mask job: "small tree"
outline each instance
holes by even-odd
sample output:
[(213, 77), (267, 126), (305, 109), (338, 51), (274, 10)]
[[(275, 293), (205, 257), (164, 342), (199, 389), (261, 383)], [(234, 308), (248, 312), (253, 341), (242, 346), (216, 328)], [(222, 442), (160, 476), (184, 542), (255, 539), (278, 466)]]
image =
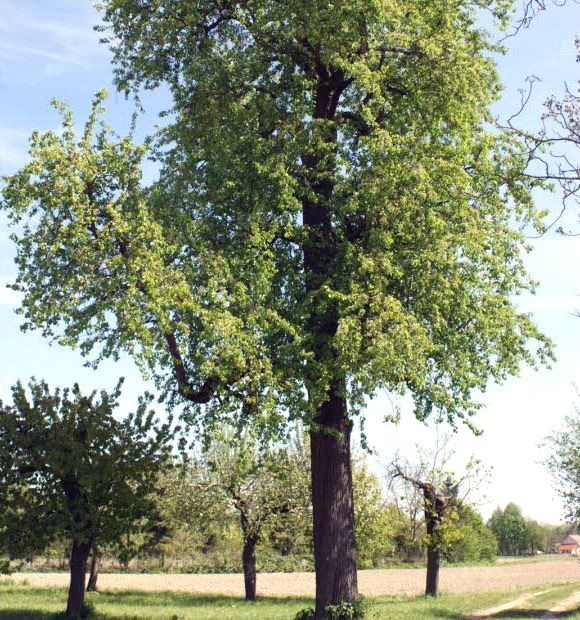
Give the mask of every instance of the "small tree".
[(301, 443), (292, 444), (282, 443), (265, 449), (249, 431), (240, 436), (234, 436), (229, 430), (214, 434), (209, 448), (196, 457), (186, 471), (182, 488), (188, 495), (187, 499), (179, 491), (174, 498), (181, 505), (176, 509), (187, 519), (192, 510), (199, 512), (201, 508), (205, 520), (210, 521), (223, 518), (228, 511), (234, 510), (238, 516), (243, 538), (242, 559), (246, 600), (256, 600), (256, 548), (262, 536), (265, 527), (275, 521), (282, 515), (298, 512), (308, 513), (310, 500), (309, 493), (308, 462)]
[(369, 470), (363, 454), (355, 454), (353, 461), (353, 487), (355, 502), (356, 547), (359, 566), (364, 569), (379, 566), (387, 555), (393, 552), (395, 548), (395, 535), (397, 527), (400, 523), (399, 515), (389, 507), (383, 492), (379, 478)]
[(447, 546), (444, 557), (451, 562), (475, 562), (484, 560), (489, 561), (496, 559), (498, 545), (496, 537), (490, 528), (486, 524), (475, 508), (467, 504), (463, 504), (458, 507), (457, 514), (457, 521), (453, 524), (456, 532), (456, 540)]
[[(153, 506), (151, 498), (159, 468), (169, 455), (170, 424), (158, 425), (153, 412), (147, 409), (150, 396), (140, 399), (137, 411), (120, 421), (113, 416), (120, 394), (121, 381), (110, 395), (103, 390), (96, 399), (96, 392), (84, 397), (76, 383), (72, 389), (50, 391), (47, 383), (31, 380), (29, 384), (30, 397), (20, 381), (12, 389), (13, 405), (0, 403), (0, 477), (3, 482), (2, 512), (11, 516), (4, 520), (8, 542), (17, 531), (35, 547), (41, 549), (59, 537), (65, 537), (71, 541), (70, 564), (70, 582), (66, 615), (74, 617), (81, 613), (84, 604), (85, 576), (89, 554), (94, 544), (115, 543), (129, 532), (137, 520), (147, 517)], [(22, 541), (21, 549), (29, 544)]]
[(392, 484), (399, 480), (405, 485), (410, 485), (421, 492), (423, 499), (423, 508), (426, 532), (425, 542), (427, 547), (427, 571), (425, 592), (427, 596), (437, 596), (440, 564), (442, 555), (447, 547), (457, 541), (461, 531), (455, 525), (458, 518), (458, 512), (476, 482), (480, 483), (486, 478), (479, 462), (473, 459), (469, 462), (462, 477), (458, 478), (448, 468), (448, 463), (452, 453), (448, 448), (449, 438), (445, 437), (430, 454), (420, 450), (421, 457), (419, 463), (413, 464), (398, 457), (389, 465), (388, 472)]

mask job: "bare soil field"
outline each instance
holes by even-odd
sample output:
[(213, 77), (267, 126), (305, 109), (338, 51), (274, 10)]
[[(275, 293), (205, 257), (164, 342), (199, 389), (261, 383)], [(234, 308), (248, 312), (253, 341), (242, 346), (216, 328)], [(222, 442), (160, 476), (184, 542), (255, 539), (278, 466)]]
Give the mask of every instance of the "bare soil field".
[[(579, 582), (580, 589), (580, 561), (570, 558), (564, 558), (538, 562), (518, 564), (502, 564), (495, 566), (461, 567), (446, 567), (441, 569), (441, 591), (457, 593), (499, 591), (549, 584)], [(243, 577), (237, 574), (103, 574), (99, 576), (99, 588), (109, 590), (178, 591), (243, 596)], [(359, 590), (365, 596), (409, 594), (413, 595), (422, 593), (424, 587), (425, 569), (388, 569), (384, 570), (364, 570), (359, 572)], [(278, 597), (291, 596), (314, 596), (314, 575), (310, 573), (259, 573), (257, 587), (258, 595)], [(16, 573), (11, 577), (17, 582), (27, 581), (31, 586), (68, 586), (68, 575), (64, 573)]]

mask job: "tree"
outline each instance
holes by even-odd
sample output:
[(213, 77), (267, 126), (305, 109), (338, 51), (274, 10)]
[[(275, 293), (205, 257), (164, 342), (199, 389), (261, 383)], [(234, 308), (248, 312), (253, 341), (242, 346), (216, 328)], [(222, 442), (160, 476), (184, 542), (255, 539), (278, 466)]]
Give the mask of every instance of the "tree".
[(397, 456), (388, 467), (388, 475), (391, 486), (401, 482), (405, 486), (415, 487), (422, 495), (425, 524), (425, 541), (427, 552), (426, 596), (437, 596), (438, 592), (439, 571), (441, 559), (448, 547), (459, 540), (462, 535), (457, 525), (460, 510), (468, 495), (476, 485), (482, 484), (487, 475), (477, 460), (471, 459), (460, 479), (448, 467), (448, 463), (453, 453), (448, 448), (449, 439), (447, 435), (440, 443), (439, 439), (432, 453), (419, 449), (420, 460), (414, 464)]
[[(8, 542), (14, 531), (31, 542), (33, 548), (41, 548), (62, 536), (71, 541), (70, 562), (70, 582), (66, 616), (77, 617), (83, 608), (87, 562), (92, 547), (96, 544), (114, 543), (132, 529), (136, 521), (146, 517), (154, 507), (151, 498), (158, 470), (168, 455), (170, 435), (169, 424), (158, 426), (153, 412), (147, 410), (149, 398), (142, 398), (136, 411), (119, 422), (113, 415), (120, 393), (120, 383), (110, 394), (104, 391), (96, 399), (96, 392), (84, 397), (77, 384), (71, 389), (50, 391), (47, 383), (30, 380), (28, 393), (20, 382), (12, 388), (13, 405), (0, 403), (0, 477), (3, 482), (1, 510), (8, 530)], [(22, 539), (24, 549), (29, 544)]]
[(188, 498), (183, 498), (180, 492), (176, 497), (181, 504), (173, 508), (178, 514), (181, 510), (186, 519), (190, 506), (197, 511), (203, 510), (203, 519), (209, 521), (223, 518), (226, 512), (233, 509), (237, 513), (243, 538), (242, 559), (246, 600), (256, 600), (256, 549), (265, 528), (281, 515), (303, 512), (308, 513), (308, 468), (305, 464), (301, 444), (283, 444), (268, 448), (262, 447), (249, 432), (237, 437), (225, 429), (221, 434), (215, 433), (208, 449), (192, 462), (185, 473)]
[(374, 568), (380, 566), (386, 555), (392, 554), (395, 549), (395, 538), (397, 530), (400, 526), (400, 515), (388, 505), (378, 477), (369, 471), (367, 464), (362, 453), (355, 455), (353, 463), (353, 487), (355, 503), (355, 518), (357, 559), (361, 568)]
[(496, 49), (476, 17), (480, 7), (505, 20), (509, 1), (425, 0), (392, 3), (375, 0), (323, 3), (317, 1), (103, 0), (100, 5), (115, 59), (118, 88), (127, 92), (168, 85), (174, 103), (152, 152), (161, 166), (160, 179), (147, 189), (140, 184), (143, 149), (95, 129), (96, 111), (78, 141), (66, 110), (64, 133), (34, 134), (29, 165), (6, 182), (3, 204), (20, 227), (15, 234), (25, 323), (99, 358), (128, 352), (149, 369), (170, 400), (189, 402), (192, 422), (214, 421), (218, 415), (257, 419), (266, 426), (280, 426), (285, 414), (305, 420), (310, 430), (317, 618), (324, 616), (327, 605), (356, 602), (357, 592), (350, 440), (352, 424), (368, 398), (383, 389), (412, 394), (419, 419), (434, 413), (465, 420), (479, 408), (472, 394), (548, 353), (549, 344), (513, 302), (519, 292), (533, 287), (522, 265), (522, 221), (540, 226), (529, 189), (541, 183), (522, 174), (528, 164), (516, 139), (488, 126), (490, 108), (501, 86), (489, 53)]
[(488, 524), (494, 533), (498, 541), (500, 555), (518, 555), (525, 552), (528, 548), (528, 525), (519, 507), (515, 503), (511, 503), (506, 506), (504, 510), (497, 508), (492, 515)]
[(564, 503), (565, 517), (569, 522), (578, 525), (580, 521), (580, 407), (576, 406), (573, 414), (566, 417), (562, 428), (551, 435), (548, 439), (548, 444), (552, 450), (546, 462), (547, 468), (553, 477), (557, 491)]
[(473, 507), (465, 503), (458, 506), (457, 519), (453, 526), (456, 532), (455, 540), (444, 550), (444, 557), (451, 562), (467, 562), (490, 561), (496, 559), (498, 543), (492, 530), (486, 525), (481, 516)]

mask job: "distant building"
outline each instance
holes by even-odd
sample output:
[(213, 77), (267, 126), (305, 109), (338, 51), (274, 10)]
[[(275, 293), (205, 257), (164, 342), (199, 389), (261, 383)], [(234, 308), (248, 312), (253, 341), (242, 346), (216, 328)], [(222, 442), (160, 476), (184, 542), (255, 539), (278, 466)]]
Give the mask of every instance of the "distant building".
[(563, 554), (569, 554), (577, 556), (580, 556), (580, 535), (576, 535), (570, 534), (559, 544), (558, 549), (558, 553)]

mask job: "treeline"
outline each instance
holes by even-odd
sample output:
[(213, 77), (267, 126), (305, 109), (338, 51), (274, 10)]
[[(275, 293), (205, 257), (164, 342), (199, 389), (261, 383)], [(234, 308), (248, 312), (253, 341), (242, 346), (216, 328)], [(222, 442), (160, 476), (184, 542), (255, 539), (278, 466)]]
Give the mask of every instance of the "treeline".
[[(250, 454), (244, 452), (252, 442), (246, 440), (243, 450), (227, 442), (215, 444), (211, 449), (186, 465), (173, 465), (162, 472), (159, 479), (155, 515), (136, 524), (135, 528), (117, 543), (99, 548), (102, 569), (193, 572), (240, 572), (246, 559), (259, 572), (313, 570), (311, 510), (307, 453), (302, 443), (297, 440), (280, 451), (277, 462), (270, 449), (265, 455), (254, 443)], [(414, 504), (405, 504), (385, 490), (385, 481), (369, 470), (366, 458), (360, 452), (355, 459), (353, 470), (357, 555), (360, 568), (378, 568), (396, 565), (424, 563), (428, 541), (421, 498)], [(448, 562), (470, 562), (491, 561), (496, 556), (497, 543), (491, 530), (474, 507), (462, 503), (447, 525), (448, 531), (443, 556)], [(28, 558), (33, 568), (50, 567), (66, 568), (70, 550), (65, 541), (57, 540), (39, 556)]]
[[(114, 415), (120, 395), (120, 383), (112, 393), (83, 395), (79, 388), (51, 391), (46, 383), (31, 380), (27, 390), (19, 382), (12, 390), (12, 404), (0, 404), (0, 550), (8, 559), (3, 568), (7, 572), (25, 562), (34, 567), (59, 566), (71, 570), (68, 614), (80, 613), (83, 605), (86, 573), (90, 570), (89, 589), (97, 588), (99, 566), (139, 570), (176, 570), (194, 572), (244, 572), (246, 599), (255, 600), (258, 571), (312, 570), (314, 552), (308, 435), (295, 425), (291, 433), (265, 438), (249, 424), (240, 430), (218, 423), (196, 448), (176, 450), (176, 429), (170, 419), (162, 425), (150, 408), (151, 396), (142, 397), (135, 412), (121, 419)], [(488, 525), (469, 502), (465, 491), (483, 477), (478, 461), (472, 461), (460, 475), (451, 473), (446, 465), (449, 456), (445, 443), (432, 454), (418, 451), (416, 463), (395, 458), (384, 470), (382, 479), (370, 470), (365, 451), (357, 450), (352, 458), (357, 560), (361, 569), (427, 561), (427, 592), (436, 594), (440, 560), (459, 562), (492, 561), (498, 551), (509, 555), (548, 550), (553, 541), (566, 533), (525, 519), (513, 503), (494, 513)]]
[[(188, 455), (185, 461), (167, 458), (143, 465), (143, 473), (149, 480), (155, 476), (155, 484), (149, 486), (143, 506), (118, 506), (125, 515), (122, 529), (113, 537), (102, 534), (97, 524), (103, 522), (100, 490), (132, 472), (117, 472), (115, 479), (107, 479), (115, 470), (109, 460), (100, 460), (102, 471), (95, 470), (94, 445), (79, 443), (79, 432), (91, 432), (94, 444), (110, 442), (113, 452), (120, 439), (115, 435), (108, 436), (101, 421), (111, 417), (118, 391), (112, 398), (89, 406), (79, 393), (74, 394), (77, 428), (71, 427), (68, 414), (63, 416), (60, 424), (68, 427), (56, 432), (54, 414), (44, 426), (37, 417), (39, 443), (35, 449), (46, 451), (40, 444), (49, 425), (55, 434), (50, 461), (56, 467), (66, 455), (56, 444), (57, 440), (75, 451), (81, 474), (95, 486), (85, 491), (97, 496), (81, 506), (63, 499), (66, 513), (39, 532), (39, 521), (31, 509), (31, 495), (26, 493), (6, 506), (17, 506), (4, 516), (4, 547), (17, 566), (23, 562), (33, 569), (66, 568), (71, 544), (67, 520), (74, 511), (84, 510), (93, 528), (82, 536), (90, 537), (94, 568), (157, 571), (208, 572), (245, 572), (248, 598), (255, 596), (256, 571), (313, 570), (313, 549), (308, 438), (297, 429), (288, 439), (265, 446), (249, 430), (241, 435), (222, 427), (208, 439), (208, 446)], [(395, 485), (386, 470), (382, 479), (370, 470), (364, 451), (358, 450), (353, 460), (357, 557), (360, 568), (375, 568), (400, 564), (423, 563), (430, 540), (426, 525), (424, 496), (410, 483), (401, 480)], [(459, 500), (440, 525), (437, 544), (443, 559), (452, 562), (491, 561), (497, 553), (497, 543), (493, 533), (473, 506)], [(36, 399), (50, 397), (45, 384), (31, 386)], [(49, 490), (43, 490), (43, 499), (50, 493), (54, 503), (59, 502), (55, 481), (51, 477)], [(34, 446), (33, 435), (27, 434), (25, 458)], [(104, 523), (109, 531), (114, 520), (108, 513)], [(18, 481), (21, 488), (28, 482), (20, 474)], [(73, 522), (73, 541), (79, 526)], [(97, 407), (100, 419), (90, 414)], [(72, 408), (65, 393), (64, 404)], [(21, 421), (31, 429), (30, 420)], [(22, 387), (17, 397), (24, 399)], [(114, 500), (104, 497), (109, 505)]]
[(509, 503), (503, 510), (498, 507), (492, 515), (488, 523), (497, 541), (499, 554), (503, 556), (532, 555), (538, 553), (552, 553), (557, 552), (557, 546), (568, 534), (576, 532), (573, 525), (557, 525), (541, 524), (534, 520), (524, 517), (519, 507), (513, 503)]

